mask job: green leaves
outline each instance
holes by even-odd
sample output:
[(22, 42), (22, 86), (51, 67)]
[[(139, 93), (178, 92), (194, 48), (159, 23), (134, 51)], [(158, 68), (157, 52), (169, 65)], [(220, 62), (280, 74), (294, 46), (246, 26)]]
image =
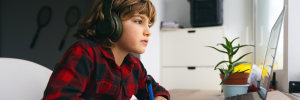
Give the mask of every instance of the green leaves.
[(227, 46), (231, 47), (230, 43), (226, 37), (222, 37), (225, 38), (226, 44)]
[(211, 46), (207, 46), (205, 47), (209, 47), (214, 49), (220, 52), (228, 54), (227, 53), (226, 51), (223, 51)]
[(238, 36), (237, 38), (233, 39), (230, 43), (231, 47), (232, 45), (232, 44), (235, 40), (239, 38)]
[(224, 70), (223, 72), (224, 68), (218, 68), (222, 75), (223, 73), (224, 75)]
[(228, 65), (228, 70), (230, 73), (230, 74), (234, 71), (233, 64), (229, 64), (231, 65)]
[(224, 49), (225, 48), (229, 54), (231, 52), (230, 48), (226, 45), (222, 43), (216, 45), (222, 45)]
[(236, 54), (240, 47), (240, 44), (238, 44), (238, 48), (229, 56), (232, 56)]
[[(238, 39), (239, 39), (239, 37), (235, 38), (231, 41), (229, 41), (225, 36), (224, 38), (226, 43), (221, 43), (217, 44), (217, 46), (220, 45), (224, 48), (226, 49), (226, 51), (218, 49), (212, 46), (205, 46), (208, 47), (212, 48), (222, 53), (226, 53), (228, 56), (228, 61), (221, 61), (215, 66), (214, 70), (219, 69), (220, 73), (224, 74), (225, 75), (224, 78), (220, 84), (220, 85), (228, 78), (229, 74), (233, 73), (234, 69), (234, 67), (235, 67), (243, 63), (250, 63), (248, 62), (244, 62), (246, 61), (241, 62), (237, 62), (247, 55), (251, 54), (252, 52), (247, 53), (243, 55), (234, 61), (232, 59), (235, 54), (237, 54), (237, 53), (240, 49), (240, 48), (248, 46), (251, 46), (256, 47), (253, 45), (242, 45), (238, 44), (238, 46), (232, 46), (233, 42)], [(228, 69), (220, 68), (216, 68), (221, 64), (223, 63), (227, 64), (227, 63), (230, 65), (227, 65)], [(245, 71), (239, 71), (236, 73), (243, 73), (248, 70), (243, 70)]]
[(221, 83), (220, 82), (220, 86), (228, 77), (230, 73), (228, 70), (224, 69), (223, 70), (224, 74), (225, 74), (223, 79)]
[(243, 73), (249, 70), (250, 69), (245, 69), (247, 70), (241, 71), (240, 70), (235, 73)]
[(246, 63), (250, 63), (246, 61), (241, 61), (243, 62), (239, 62), (235, 63), (233, 67), (235, 67), (241, 64)]
[[(238, 47), (242, 48), (240, 47), (251, 46), (256, 47), (253, 45), (242, 45)], [(234, 46), (236, 47), (233, 47), (233, 49), (239, 48), (237, 47), (239, 46)]]
[(223, 61), (219, 62), (215, 67), (214, 70), (216, 70), (216, 69), (220, 64), (225, 63), (230, 61)]
[(235, 63), (239, 61), (241, 59), (247, 55), (253, 53), (251, 52), (248, 53), (243, 55), (235, 61), (232, 63)]

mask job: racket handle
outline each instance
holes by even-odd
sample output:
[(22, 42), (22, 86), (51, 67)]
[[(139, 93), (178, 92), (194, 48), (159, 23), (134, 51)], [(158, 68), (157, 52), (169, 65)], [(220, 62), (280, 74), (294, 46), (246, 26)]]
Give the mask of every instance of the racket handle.
[(34, 48), (38, 35), (35, 35), (32, 42), (30, 46), (31, 49)]
[(40, 31), (40, 27), (38, 27), (38, 30), (37, 30), (32, 42), (30, 46), (31, 49), (34, 48), (36, 41)]
[(62, 40), (59, 47), (59, 51), (61, 51), (63, 47), (65, 40)]
[(61, 51), (63, 47), (66, 37), (70, 28), (70, 26), (67, 26), (67, 28), (64, 35), (60, 45), (59, 47), (59, 51)]

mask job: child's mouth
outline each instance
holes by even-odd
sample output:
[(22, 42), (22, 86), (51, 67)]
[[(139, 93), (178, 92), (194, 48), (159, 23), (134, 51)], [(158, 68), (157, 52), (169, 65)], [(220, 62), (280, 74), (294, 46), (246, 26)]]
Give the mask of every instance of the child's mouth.
[(142, 43), (147, 45), (148, 44), (148, 40), (143, 40), (141, 41)]

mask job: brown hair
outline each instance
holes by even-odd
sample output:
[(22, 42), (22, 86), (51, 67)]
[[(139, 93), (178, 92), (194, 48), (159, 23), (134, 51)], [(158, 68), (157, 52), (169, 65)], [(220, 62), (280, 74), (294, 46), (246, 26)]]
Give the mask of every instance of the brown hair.
[[(105, 0), (96, 0), (92, 7), (91, 11), (85, 16), (81, 18), (78, 24), (78, 27), (77, 32), (72, 36), (78, 39), (87, 38), (97, 43), (102, 46), (107, 47), (113, 47), (114, 45), (112, 41), (108, 38), (104, 36), (98, 35), (97, 36), (96, 28), (96, 24), (97, 20), (101, 20), (102, 21), (104, 20), (104, 16), (102, 12), (102, 8), (103, 2)], [(127, 20), (133, 17), (135, 13), (146, 14), (150, 21), (150, 28), (154, 23), (156, 19), (156, 11), (154, 5), (148, 0), (114, 0), (112, 7), (112, 11), (114, 11), (121, 19), (122, 20)]]

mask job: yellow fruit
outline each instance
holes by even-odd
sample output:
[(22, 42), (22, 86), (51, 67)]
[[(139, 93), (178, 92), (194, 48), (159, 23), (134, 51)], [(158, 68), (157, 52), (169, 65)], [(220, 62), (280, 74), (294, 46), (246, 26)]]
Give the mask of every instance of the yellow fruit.
[(268, 73), (268, 69), (267, 68), (263, 68), (262, 76), (263, 80), (265, 76), (269, 76)]
[[(261, 67), (264, 65), (259, 65), (259, 66), (262, 70), (262, 79), (263, 81), (265, 76), (269, 77), (268, 69), (264, 67)], [(276, 64), (275, 64), (272, 66), (276, 68)]]
[(259, 65), (259, 68), (262, 69), (262, 65)]
[[(251, 71), (251, 65), (247, 64), (241, 64), (235, 67), (234, 68), (234, 73), (238, 72), (239, 70), (239, 72), (244, 71), (246, 72), (243, 73), (250, 73)], [(247, 71), (245, 71), (246, 69)], [(248, 69), (250, 70), (247, 70)]]

